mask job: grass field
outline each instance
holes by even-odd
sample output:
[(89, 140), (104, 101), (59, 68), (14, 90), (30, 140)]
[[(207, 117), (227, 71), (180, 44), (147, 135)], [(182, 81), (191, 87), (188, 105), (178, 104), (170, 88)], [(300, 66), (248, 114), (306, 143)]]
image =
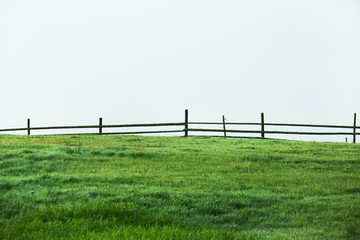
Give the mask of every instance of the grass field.
[(360, 144), (326, 143), (267, 140), (245, 140), (210, 138), (115, 136), (20, 136), (0, 135), (0, 239), (360, 239)]

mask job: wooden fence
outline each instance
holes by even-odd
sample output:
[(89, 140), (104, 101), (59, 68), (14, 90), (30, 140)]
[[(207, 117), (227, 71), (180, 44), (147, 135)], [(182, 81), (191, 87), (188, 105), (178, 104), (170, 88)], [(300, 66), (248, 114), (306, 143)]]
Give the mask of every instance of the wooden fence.
[[(30, 127), (30, 119), (27, 120), (27, 127), (23, 128), (0, 129), (0, 132), (11, 132), (26, 131), (29, 136), (33, 130), (52, 130), (75, 129), (97, 129), (99, 132), (87, 133), (70, 133), (71, 135), (86, 134), (113, 135), (115, 134), (120, 135), (152, 134), (171, 133), (183, 133), (184, 137), (193, 136), (199, 136), (199, 135), (189, 133), (201, 133), (206, 134), (200, 136), (211, 136), (207, 133), (219, 133), (223, 134), (222, 137), (229, 138), (249, 138), (245, 136), (231, 135), (229, 134), (256, 134), (253, 138), (267, 139), (266, 135), (272, 134), (289, 135), (337, 135), (352, 136), (353, 140), (352, 142), (356, 144), (356, 135), (360, 135), (360, 133), (356, 133), (356, 129), (360, 129), (360, 126), (356, 126), (356, 112), (354, 115), (354, 119), (353, 126), (327, 125), (303, 124), (271, 123), (265, 123), (264, 118), (264, 113), (261, 113), (261, 121), (258, 123), (230, 122), (225, 122), (225, 117), (224, 115), (221, 122), (190, 122), (189, 117), (188, 110), (185, 110), (185, 117), (184, 122), (166, 123), (155, 123), (133, 124), (103, 125), (103, 119), (99, 117), (99, 125), (62, 126), (40, 127)], [(343, 129), (335, 132), (333, 131), (322, 132), (316, 131), (273, 131), (265, 130), (265, 126), (288, 127), (302, 127), (336, 129)], [(161, 130), (131, 131), (121, 131), (109, 132), (103, 131), (104, 129), (117, 128), (149, 128), (152, 127), (182, 127), (179, 129)], [(228, 129), (229, 126), (259, 126), (260, 130)], [(197, 128), (193, 126), (199, 126), (200, 125), (217, 125), (222, 127), (221, 129), (217, 128)], [(50, 134), (41, 134), (45, 136)], [(60, 133), (61, 135), (65, 135), (64, 133)], [(345, 131), (344, 129), (349, 130), (351, 131)], [(213, 137), (220, 137), (217, 135)]]

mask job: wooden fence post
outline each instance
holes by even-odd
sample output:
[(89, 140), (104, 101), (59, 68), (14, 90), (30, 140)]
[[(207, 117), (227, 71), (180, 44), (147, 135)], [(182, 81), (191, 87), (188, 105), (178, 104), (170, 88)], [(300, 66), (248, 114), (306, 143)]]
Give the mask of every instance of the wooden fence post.
[(102, 135), (102, 118), (99, 118), (99, 135)]
[(225, 139), (227, 137), (226, 134), (225, 119), (225, 116), (223, 115), (222, 117), (223, 123), (224, 137)]
[(188, 137), (188, 109), (185, 109), (185, 126), (184, 130), (185, 134), (185, 137)]
[(264, 113), (261, 113), (261, 138), (264, 139), (265, 137), (264, 121)]
[(27, 119), (27, 134), (30, 135), (30, 119)]
[(356, 143), (356, 113), (354, 113), (354, 121), (353, 136), (353, 143)]

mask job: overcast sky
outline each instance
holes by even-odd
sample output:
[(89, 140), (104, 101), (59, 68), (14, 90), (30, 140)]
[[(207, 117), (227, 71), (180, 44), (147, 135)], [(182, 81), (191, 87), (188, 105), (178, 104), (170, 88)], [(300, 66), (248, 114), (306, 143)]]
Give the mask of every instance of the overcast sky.
[(360, 0), (303, 0), (299, 1), (279, 0), (226, 0), (222, 1), (202, 0), (163, 1), (157, 0), (105, 1), (93, 0), (0, 0), (0, 128), (25, 126), (27, 118), (31, 118), (33, 126), (96, 124), (99, 117), (104, 117), (104, 124), (183, 121), (184, 109), (189, 109), (191, 121), (219, 121), (224, 114), (228, 121), (243, 122), (259, 121), (261, 112), (265, 113), (266, 122), (337, 124), (353, 125), (353, 114), (360, 111)]

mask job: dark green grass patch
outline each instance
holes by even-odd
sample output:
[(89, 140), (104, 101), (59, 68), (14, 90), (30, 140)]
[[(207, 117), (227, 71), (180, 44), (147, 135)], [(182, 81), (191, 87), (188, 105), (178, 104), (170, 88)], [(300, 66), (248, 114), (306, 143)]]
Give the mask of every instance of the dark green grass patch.
[(0, 135), (0, 239), (357, 239), (360, 234), (360, 146), (356, 144), (300, 142), (293, 141), (221, 139), (217, 138), (204, 138), (116, 136), (19, 136)]

